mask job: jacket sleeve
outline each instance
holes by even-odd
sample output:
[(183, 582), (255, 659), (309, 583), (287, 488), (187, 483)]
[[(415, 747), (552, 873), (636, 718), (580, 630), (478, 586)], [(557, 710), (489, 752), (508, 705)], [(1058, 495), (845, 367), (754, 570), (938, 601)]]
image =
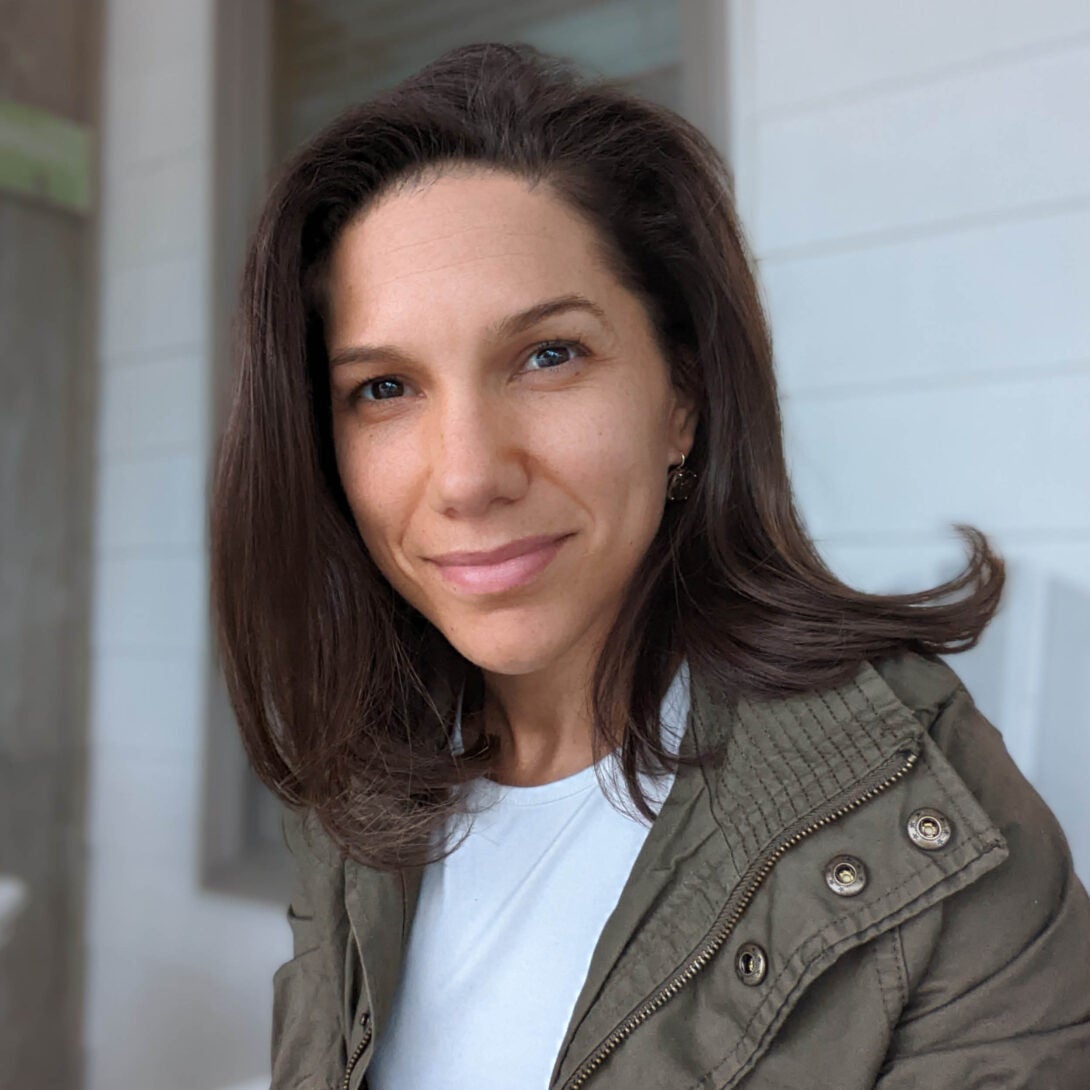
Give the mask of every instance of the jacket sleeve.
[(913, 949), (907, 929), (934, 929), (925, 964), (905, 967), (911, 985), (908, 1002), (901, 1016), (875, 1090), (971, 1090), (988, 1087), (1076, 1090), (1090, 1086), (1090, 899), (1073, 869), (1068, 843), (1053, 814), (1011, 761), (999, 733), (976, 709), (964, 688), (958, 689), (939, 715), (930, 733), (1003, 834), (1011, 851), (1006, 862), (906, 926), (903, 949)]
[(349, 930), (344, 906), (344, 882), (342, 861), (311, 811), (283, 810), (282, 827), (293, 865), (293, 890), (287, 914), (293, 937), (293, 957), (276, 971), (273, 978), (272, 1056), (272, 1090), (336, 1090), (343, 1076), (346, 1054), (341, 1002), (344, 955)]

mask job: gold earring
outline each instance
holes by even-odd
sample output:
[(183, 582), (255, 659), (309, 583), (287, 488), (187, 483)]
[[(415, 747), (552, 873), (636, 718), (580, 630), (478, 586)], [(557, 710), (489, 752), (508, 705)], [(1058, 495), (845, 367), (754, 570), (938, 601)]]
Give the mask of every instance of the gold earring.
[(680, 464), (670, 467), (668, 476), (667, 493), (667, 499), (671, 501), (683, 501), (688, 499), (697, 481), (697, 475), (694, 470), (684, 468), (686, 457), (683, 452)]

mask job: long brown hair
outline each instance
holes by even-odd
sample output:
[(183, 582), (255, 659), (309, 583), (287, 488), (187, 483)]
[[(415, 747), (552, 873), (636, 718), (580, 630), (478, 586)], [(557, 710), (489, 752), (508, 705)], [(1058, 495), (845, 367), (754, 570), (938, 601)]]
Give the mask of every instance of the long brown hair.
[(836, 578), (819, 556), (795, 508), (785, 462), (771, 342), (749, 254), (733, 209), (728, 170), (706, 136), (675, 113), (605, 82), (585, 80), (569, 65), (525, 45), (483, 43), (452, 50), (382, 95), (346, 111), (293, 156), (271, 190), (249, 247), (236, 323), (237, 377), (214, 479), (211, 519), (213, 609), (226, 681), (249, 757), (259, 777), (288, 804), (312, 806), (340, 848), (362, 862), (388, 869), (425, 862), (453, 849), (433, 836), (461, 806), (454, 785), (489, 769), (497, 751), (486, 740), (461, 755), (450, 752), (450, 699), (462, 683), (480, 699), (480, 671), (393, 590), (367, 553), (342, 489), (333, 455), (323, 306), (327, 258), (340, 229), (390, 187), (465, 162), (546, 183), (594, 226), (615, 277), (644, 301), (676, 387), (697, 397), (699, 420), (688, 463), (699, 479), (688, 501), (667, 504), (659, 531), (634, 575), (593, 677), (596, 754), (618, 743), (625, 786), (640, 813), (653, 816), (636, 774), (680, 766), (660, 744), (659, 705), (679, 655), (727, 694), (776, 695), (821, 689), (850, 678), (862, 662), (909, 651), (932, 655), (971, 648), (997, 608), (1004, 578), (1002, 562), (979, 531), (961, 526), (971, 554), (962, 574), (930, 590), (900, 595), (861, 594)]

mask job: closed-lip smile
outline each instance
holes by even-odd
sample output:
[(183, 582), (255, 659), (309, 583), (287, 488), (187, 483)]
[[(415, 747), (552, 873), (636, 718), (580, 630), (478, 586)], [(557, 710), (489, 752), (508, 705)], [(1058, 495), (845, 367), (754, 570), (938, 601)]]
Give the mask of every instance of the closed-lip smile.
[(492, 550), (482, 551), (467, 551), (451, 552), (428, 558), (434, 563), (446, 566), (452, 565), (461, 566), (479, 566), (499, 563), (541, 548), (568, 535), (540, 535), (516, 540)]
[(477, 596), (503, 594), (519, 590), (535, 582), (550, 565), (567, 540), (574, 535), (570, 534), (541, 535), (519, 539), (492, 550), (452, 552), (430, 558), (446, 584), (460, 593)]

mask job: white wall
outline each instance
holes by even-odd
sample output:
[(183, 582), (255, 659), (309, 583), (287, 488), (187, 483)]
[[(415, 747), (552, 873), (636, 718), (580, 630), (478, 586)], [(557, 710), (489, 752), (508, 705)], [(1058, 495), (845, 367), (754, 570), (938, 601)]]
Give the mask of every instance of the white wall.
[(213, 0), (106, 0), (99, 365), (101, 401), (98, 442), (92, 655), (92, 715), (85, 1041), (89, 1090), (212, 1090), (267, 1072), (273, 970), (290, 955), (290, 934), (282, 909), (205, 893), (196, 885), (205, 680), (208, 637), (205, 510), (210, 438), (210, 304)]
[(731, 149), (741, 208), (759, 263), (772, 319), (794, 477), (804, 513), (830, 561), (849, 580), (870, 590), (916, 589), (950, 573), (961, 557), (949, 524), (963, 520), (986, 530), (1011, 563), (1011, 596), (982, 648), (951, 659), (1065, 826), (1082, 876), (1090, 877), (1090, 681), (1090, 322), (1090, 6), (1081, 0), (934, 0), (908, 5), (856, 0), (731, 0)]

